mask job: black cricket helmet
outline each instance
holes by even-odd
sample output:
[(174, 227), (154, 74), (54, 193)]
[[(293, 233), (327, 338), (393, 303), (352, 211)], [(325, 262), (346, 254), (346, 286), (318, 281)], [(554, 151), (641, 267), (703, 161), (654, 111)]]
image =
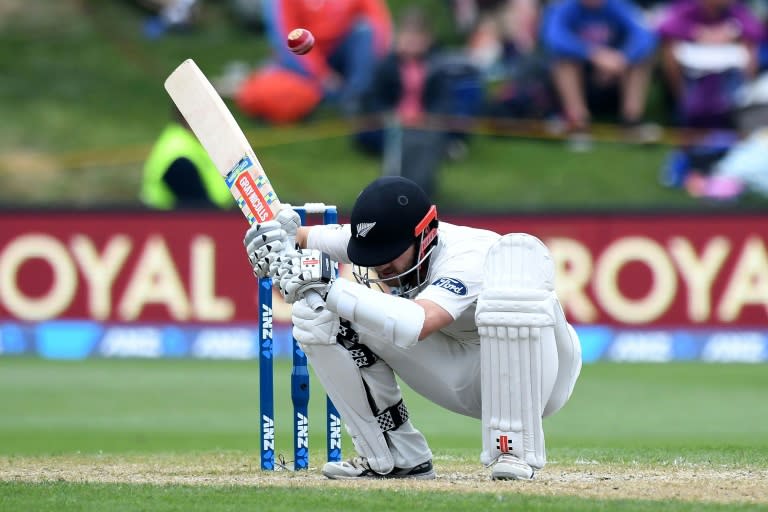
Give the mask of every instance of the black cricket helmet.
[[(363, 267), (374, 267), (386, 264), (394, 260), (412, 245), (417, 244), (414, 266), (406, 272), (402, 276), (414, 270), (418, 272), (427, 260), (437, 242), (437, 210), (425, 193), (417, 184), (406, 178), (398, 176), (385, 176), (372, 181), (359, 195), (353, 207), (351, 215), (351, 236), (347, 249), (348, 258), (356, 265)], [(422, 279), (417, 279), (420, 285)]]

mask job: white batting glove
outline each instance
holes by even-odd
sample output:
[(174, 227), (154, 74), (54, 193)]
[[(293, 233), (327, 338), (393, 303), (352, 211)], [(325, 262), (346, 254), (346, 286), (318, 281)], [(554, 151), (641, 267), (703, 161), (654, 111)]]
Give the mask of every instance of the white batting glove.
[(299, 215), (291, 208), (283, 208), (274, 219), (266, 222), (253, 224), (246, 232), (244, 239), (247, 254), (255, 275), (260, 278), (273, 277), (277, 267), (275, 263), (277, 256), (286, 250), (293, 250), (293, 246), (288, 248), (289, 240), (295, 238), (300, 222)]
[(305, 250), (284, 253), (280, 258), (279, 267), (274, 277), (278, 284), (281, 293), (287, 303), (291, 304), (303, 298), (309, 290), (314, 290), (323, 297), (327, 294), (327, 290), (335, 274), (330, 258), (325, 254), (316, 250)]
[(338, 315), (325, 308), (318, 312), (316, 312), (309, 306), (305, 300), (299, 300), (293, 304), (292, 320), (293, 324), (293, 335), (296, 340), (303, 345), (330, 345), (336, 343), (337, 339), (336, 336), (339, 331), (340, 325), (340, 320)]
[(287, 238), (287, 234), (276, 220), (272, 220), (262, 223), (253, 224), (246, 233), (244, 240), (246, 251), (254, 273), (258, 278), (271, 277), (270, 270), (270, 266), (278, 255), (282, 252)]

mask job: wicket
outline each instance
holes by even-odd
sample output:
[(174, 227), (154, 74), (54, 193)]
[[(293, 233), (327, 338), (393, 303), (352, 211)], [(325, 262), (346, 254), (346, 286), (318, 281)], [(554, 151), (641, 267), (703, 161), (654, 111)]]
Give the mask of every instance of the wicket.
[[(259, 306), (259, 320), (260, 426), (260, 457), (262, 470), (275, 470), (274, 390), (273, 365), (272, 298), (272, 279), (263, 277), (259, 282), (258, 292)], [(292, 344), (291, 397), (293, 408), (294, 457), (294, 470), (309, 469), (309, 415), (308, 411), (309, 397), (309, 374), (306, 356), (294, 338)], [(328, 461), (341, 461), (341, 419), (330, 398), (326, 396), (327, 420), (327, 433), (326, 440)], [(337, 224), (337, 207), (318, 203), (306, 203), (305, 205), (293, 207), (300, 216), (302, 225), (306, 225), (307, 215), (322, 215), (322, 224)]]

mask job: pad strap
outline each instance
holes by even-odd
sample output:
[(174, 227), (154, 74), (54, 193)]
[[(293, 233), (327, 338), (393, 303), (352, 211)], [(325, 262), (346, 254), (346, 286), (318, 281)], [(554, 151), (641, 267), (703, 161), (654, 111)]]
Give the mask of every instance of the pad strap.
[(393, 430), (395, 430), (408, 421), (409, 417), (409, 412), (402, 398), (399, 402), (386, 409), (375, 417), (383, 433)]
[(378, 356), (372, 352), (370, 348), (364, 345), (359, 344), (351, 347), (346, 347), (358, 368), (366, 368), (371, 366), (378, 361)]
[(379, 358), (368, 346), (360, 343), (360, 337), (351, 326), (349, 321), (342, 318), (339, 323), (339, 332), (336, 336), (336, 342), (347, 350), (358, 368), (367, 368), (374, 365)]
[(339, 344), (331, 345), (306, 345), (302, 347), (318, 378), (336, 407), (348, 429), (358, 454), (367, 458), (372, 469), (378, 473), (385, 474), (391, 472), (394, 466), (394, 459), (385, 435), (381, 429), (376, 409), (370, 398), (370, 394), (359, 370), (350, 357), (346, 349)]
[(357, 332), (351, 327), (351, 321), (341, 318), (340, 321), (339, 330), (337, 334), (337, 342), (342, 343), (347, 342), (351, 344), (359, 344), (359, 336)]
[(340, 323), (339, 331), (336, 338), (338, 343), (343, 347), (348, 350), (358, 368), (366, 368), (372, 366), (380, 358), (367, 346), (359, 343), (359, 335), (353, 330), (349, 321), (341, 318)]

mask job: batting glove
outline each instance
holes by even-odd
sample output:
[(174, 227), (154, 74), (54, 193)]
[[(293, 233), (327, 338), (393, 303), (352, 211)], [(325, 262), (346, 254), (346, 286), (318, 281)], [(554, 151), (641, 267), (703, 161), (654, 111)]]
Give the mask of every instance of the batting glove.
[(288, 246), (290, 238), (295, 238), (300, 222), (299, 216), (292, 208), (283, 208), (274, 219), (266, 222), (253, 224), (246, 232), (244, 239), (247, 255), (254, 273), (258, 278), (273, 277), (277, 269), (276, 262), (277, 257), (286, 250), (294, 248)]
[(293, 335), (295, 339), (303, 345), (330, 345), (336, 343), (337, 339), (337, 334), (340, 328), (340, 320), (337, 314), (325, 308), (317, 312), (310, 307), (305, 300), (299, 300), (293, 304), (292, 320), (293, 326)]
[(287, 303), (291, 304), (303, 298), (309, 290), (314, 290), (324, 298), (335, 274), (333, 266), (328, 255), (316, 250), (305, 250), (286, 253), (280, 257), (279, 266), (274, 277), (277, 282), (281, 293)]

